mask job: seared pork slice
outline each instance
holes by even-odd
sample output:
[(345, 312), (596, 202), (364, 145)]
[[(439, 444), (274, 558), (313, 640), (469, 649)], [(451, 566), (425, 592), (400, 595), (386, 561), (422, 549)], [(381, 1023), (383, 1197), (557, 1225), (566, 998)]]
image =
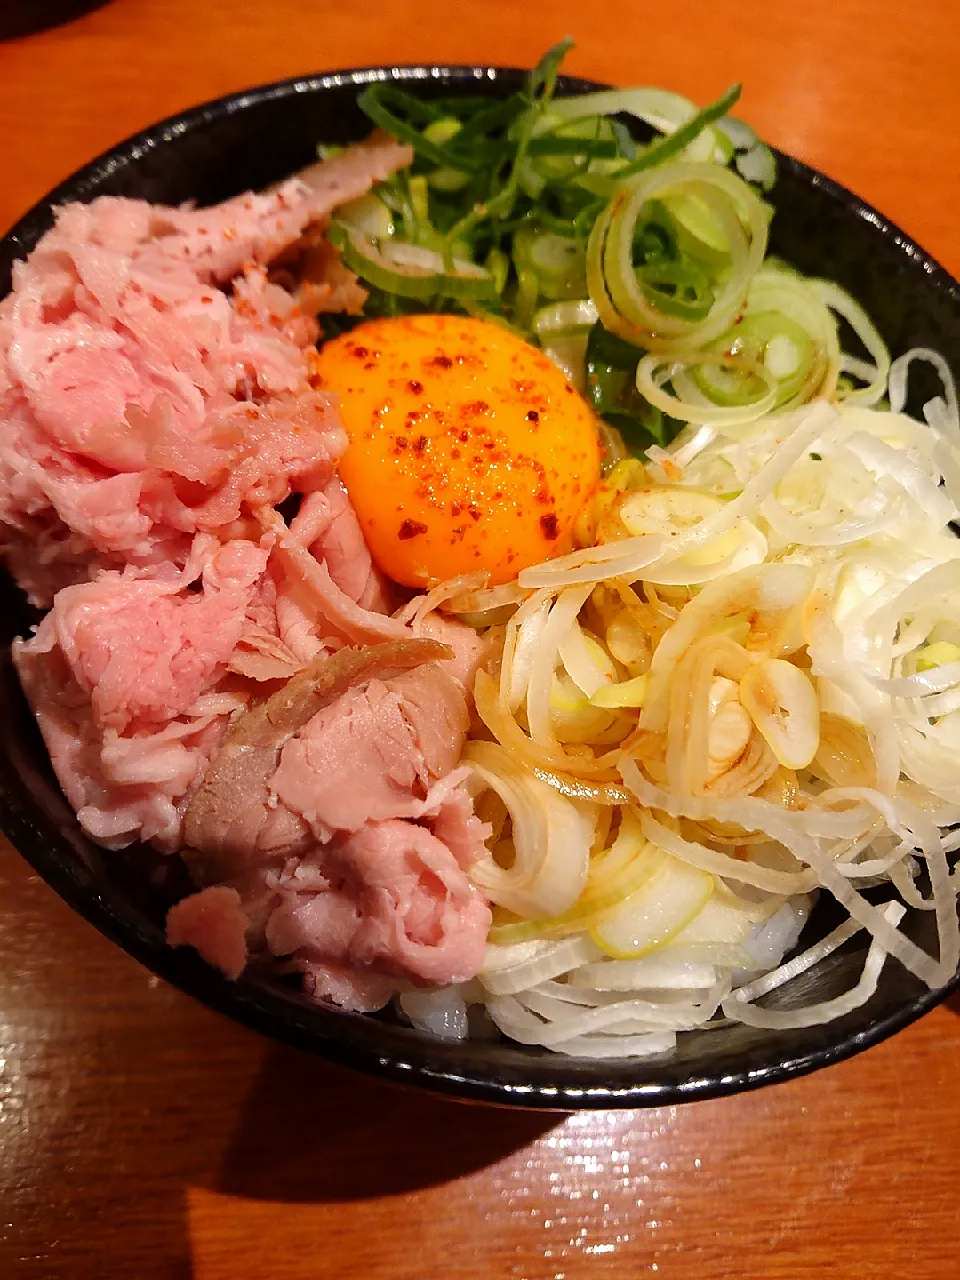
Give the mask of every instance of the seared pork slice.
[(421, 638), (341, 651), (302, 670), (274, 695), (236, 716), (188, 805), (184, 825), (188, 864), (198, 881), (223, 881), (229, 896), (204, 888), (171, 911), (168, 934), (173, 945), (190, 945), (232, 977), (242, 956), (279, 960), (300, 973), (313, 996), (362, 1011), (383, 1006), (401, 982), (454, 983), (475, 975), (481, 964), (491, 911), (465, 875), (490, 831), (474, 816), (463, 770), (456, 769), (469, 721), (464, 687), (444, 670), (454, 650), (435, 640)]
[(70, 204), (62, 209), (58, 223), (64, 235), (125, 256), (153, 270), (174, 264), (185, 264), (199, 281), (225, 283), (240, 273), (247, 264), (268, 264), (296, 240), (309, 224), (326, 218), (337, 206), (362, 196), (373, 186), (412, 161), (413, 149), (376, 130), (367, 138), (263, 192), (245, 192), (214, 205), (201, 208), (164, 206), (120, 197), (99, 197), (88, 205)]
[[(312, 799), (304, 806), (308, 812), (285, 803), (274, 787), (286, 751), (292, 746), (298, 759), (301, 751), (294, 746), (300, 731), (308, 729), (313, 719), (377, 681), (446, 656), (448, 649), (435, 641), (407, 639), (356, 650), (345, 647), (329, 658), (323, 656), (291, 678), (277, 693), (236, 717), (185, 812), (184, 842), (203, 858), (193, 860), (205, 880), (230, 879), (259, 858), (299, 852), (311, 833), (311, 819), (318, 820)], [(278, 822), (290, 833), (287, 847), (275, 839)]]

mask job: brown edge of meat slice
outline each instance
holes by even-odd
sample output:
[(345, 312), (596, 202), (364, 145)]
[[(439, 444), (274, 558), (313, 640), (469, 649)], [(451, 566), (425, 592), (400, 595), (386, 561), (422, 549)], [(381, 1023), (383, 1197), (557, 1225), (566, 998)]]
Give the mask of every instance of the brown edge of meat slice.
[(270, 777), (275, 770), (281, 748), (320, 711), (330, 705), (351, 688), (360, 687), (374, 678), (389, 678), (429, 662), (454, 658), (453, 650), (447, 645), (431, 639), (411, 638), (358, 648), (344, 647), (331, 656), (319, 657), (295, 674), (273, 695), (240, 713), (227, 730), (184, 814), (184, 834), (186, 845), (199, 850), (207, 843), (204, 833), (217, 828), (217, 815), (224, 805), (233, 805), (241, 795), (251, 801), (259, 790), (265, 794)]

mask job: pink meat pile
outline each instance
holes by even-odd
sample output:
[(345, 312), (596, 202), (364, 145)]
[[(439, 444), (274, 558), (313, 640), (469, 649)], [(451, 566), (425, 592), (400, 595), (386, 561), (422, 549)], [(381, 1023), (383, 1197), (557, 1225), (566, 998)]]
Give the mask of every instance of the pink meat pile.
[(267, 277), (269, 263), (303, 243), (317, 259), (318, 230), (333, 207), (364, 192), (410, 158), (408, 149), (377, 135), (266, 193), (242, 196), (207, 210), (172, 209), (114, 197), (64, 208), (30, 257), (16, 268), (13, 290), (0, 307), (0, 547), (13, 574), (35, 604), (49, 608), (33, 637), (16, 645), (15, 660), (65, 793), (90, 837), (115, 850), (140, 840), (182, 855), (200, 889), (170, 911), (167, 935), (236, 977), (249, 959), (303, 974), (307, 991), (350, 1009), (378, 1009), (405, 983), (443, 984), (468, 979), (481, 963), (490, 910), (465, 876), (485, 837), (457, 767), (469, 721), (468, 695), (480, 648), (470, 629), (429, 617), (417, 632), (389, 615), (390, 591), (373, 566), (336, 468), (347, 443), (332, 400), (310, 385), (310, 354), (318, 331), (310, 310), (357, 308), (363, 291), (331, 254), (299, 298)]

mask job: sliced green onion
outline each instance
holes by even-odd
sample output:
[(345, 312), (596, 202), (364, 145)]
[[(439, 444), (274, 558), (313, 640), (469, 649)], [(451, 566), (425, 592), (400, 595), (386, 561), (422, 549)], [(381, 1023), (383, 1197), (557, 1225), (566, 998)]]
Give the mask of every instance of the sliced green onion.
[(770, 189), (776, 181), (776, 164), (773, 153), (758, 137), (754, 130), (744, 122), (734, 117), (727, 116), (716, 123), (717, 133), (730, 144), (731, 156), (740, 174), (746, 180), (760, 185), (765, 191)]
[(708, 362), (695, 366), (692, 372), (693, 379), (707, 397), (717, 405), (738, 405), (755, 399), (756, 374), (748, 367), (735, 365), (734, 358), (739, 357), (764, 366), (777, 385), (775, 408), (793, 402), (800, 393), (805, 401), (821, 387), (825, 366), (822, 350), (803, 326), (783, 311), (755, 311), (750, 308), (743, 320), (713, 345), (714, 354), (724, 352), (733, 359), (727, 364)]
[(346, 265), (364, 280), (385, 291), (405, 297), (426, 300), (439, 295), (456, 298), (494, 299), (497, 292), (493, 274), (484, 268), (462, 259), (454, 259), (449, 265), (439, 253), (419, 246), (393, 240), (376, 241), (354, 228), (334, 221), (328, 231), (329, 239), (340, 252)]
[(377, 194), (372, 192), (339, 206), (336, 211), (337, 220), (357, 229), (365, 235), (378, 239), (392, 236), (395, 230), (390, 208)]
[(446, 115), (445, 110), (432, 107), (406, 91), (383, 81), (369, 86), (358, 95), (357, 105), (373, 122), (399, 140), (412, 146), (417, 155), (441, 167), (474, 171), (489, 163), (488, 157), (456, 144), (456, 134), (443, 144), (428, 137), (425, 127)]
[(509, 276), (510, 261), (506, 254), (497, 249), (492, 249), (485, 260), (485, 266), (493, 278), (495, 291), (499, 294), (503, 292)]
[[(555, 115), (569, 119), (584, 115), (631, 115), (663, 134), (672, 134), (695, 119), (699, 113), (693, 103), (680, 95), (660, 88), (645, 87), (625, 90), (609, 90), (554, 100), (550, 109)], [(708, 124), (687, 146), (687, 159), (709, 161), (720, 158), (720, 150), (714, 128)]]
[(455, 116), (445, 116), (432, 122), (423, 131), (423, 136), (428, 142), (439, 145), (447, 143), (457, 135), (463, 127), (460, 121)]
[(550, 299), (561, 300), (581, 297), (586, 291), (585, 253), (583, 245), (574, 238), (539, 232), (534, 228), (524, 228), (514, 235), (514, 257), (519, 275), (528, 270), (536, 279), (540, 294)]
[[(729, 263), (730, 253), (721, 222), (714, 214), (709, 204), (687, 190), (664, 198), (660, 204), (669, 222), (669, 228), (675, 238), (678, 250), (713, 266), (725, 266)], [(654, 221), (658, 218), (655, 212)]]
[[(750, 280), (762, 263), (767, 243), (767, 220), (762, 203), (748, 185), (727, 170), (711, 164), (674, 163), (633, 179), (621, 189), (595, 224), (588, 243), (587, 264), (589, 290), (605, 328), (638, 345), (665, 351), (686, 352), (719, 336), (731, 324), (743, 304)], [(669, 314), (650, 299), (634, 262), (635, 235), (643, 213), (654, 197), (661, 198), (678, 192), (689, 193), (707, 205), (726, 239), (730, 258), (729, 268), (716, 278), (716, 296), (703, 315)]]
[(540, 310), (534, 318), (533, 330), (542, 341), (559, 334), (566, 335), (574, 332), (589, 330), (597, 321), (596, 308), (590, 299), (580, 299), (575, 301), (560, 301)]
[[(843, 399), (871, 406), (880, 400), (885, 392), (891, 364), (888, 348), (878, 330), (862, 307), (848, 293), (830, 281), (818, 280), (812, 282), (821, 300), (833, 311), (845, 319), (866, 349), (874, 364), (866, 386), (845, 392)], [(856, 360), (855, 376), (859, 376), (863, 363)], [(840, 367), (843, 372), (846, 358), (841, 358)]]
[[(636, 385), (639, 393), (661, 411), (685, 422), (736, 425), (754, 420), (775, 407), (777, 396), (777, 382), (763, 364), (724, 355), (699, 352), (692, 359), (698, 370), (710, 362), (734, 367), (740, 372), (745, 386), (748, 374), (753, 380), (754, 395), (747, 400), (747, 390), (739, 404), (719, 405), (690, 389), (690, 384), (678, 386), (678, 380), (687, 370), (683, 363), (671, 363), (671, 358), (655, 353), (643, 357), (637, 366)], [(663, 389), (672, 382), (675, 395)]]
[(596, 309), (588, 298), (572, 301), (560, 301), (543, 308), (534, 315), (533, 328), (545, 353), (575, 387), (582, 392), (586, 391), (586, 364), (588, 337), (591, 328), (597, 321)]
[(724, 115), (740, 97), (741, 85), (735, 84), (716, 100), (663, 138), (654, 143), (617, 174), (621, 178), (647, 170), (675, 157), (697, 139), (709, 125)]

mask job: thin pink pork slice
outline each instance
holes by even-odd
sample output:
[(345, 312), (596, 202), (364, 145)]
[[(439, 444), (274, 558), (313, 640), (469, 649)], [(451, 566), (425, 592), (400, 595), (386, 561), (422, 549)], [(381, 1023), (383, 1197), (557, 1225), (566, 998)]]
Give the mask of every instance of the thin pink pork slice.
[(383, 1009), (401, 987), (396, 979), (371, 969), (333, 963), (317, 963), (301, 958), (296, 965), (301, 975), (304, 991), (318, 1003), (331, 1004), (346, 1011), (366, 1013)]
[(337, 848), (334, 860), (347, 870), (347, 880), (359, 897), (361, 924), (350, 945), (350, 957), (356, 964), (372, 966), (433, 985), (457, 983), (473, 978), (483, 965), (486, 937), (492, 918), (488, 904), (468, 880), (448, 848), (430, 832), (411, 822), (395, 821), (369, 824)]
[(170, 909), (167, 916), (166, 927), (168, 943), (173, 947), (190, 946), (197, 950), (208, 963), (218, 968), (230, 979), (237, 979), (246, 967), (247, 957), (245, 938), (247, 919), (240, 903), (240, 896), (235, 889), (222, 886), (211, 886), (198, 893), (191, 895)]
[(359, 603), (336, 582), (327, 564), (317, 559), (298, 532), (296, 520), (288, 527), (280, 513), (272, 507), (264, 506), (253, 512), (263, 532), (274, 535), (276, 560), (289, 580), (298, 583), (304, 597), (311, 600), (316, 614), (322, 617), (330, 633), (345, 643), (365, 645), (411, 638), (410, 629), (397, 619), (379, 614)]
[(188, 262), (201, 276), (223, 282), (238, 274), (247, 262), (268, 264), (300, 236), (308, 225), (327, 216), (334, 208), (364, 195), (371, 187), (412, 162), (413, 149), (376, 130), (365, 140), (351, 145), (332, 157), (309, 166), (294, 177), (263, 193), (248, 192), (220, 204), (199, 210), (155, 208), (152, 236), (140, 254)]
[(147, 577), (132, 571), (103, 573), (97, 580), (63, 590), (31, 639), (14, 644), (14, 657), (22, 684), (48, 746), (57, 776), (85, 831), (97, 841), (116, 848), (144, 838), (169, 851), (180, 846), (184, 797), (199, 780), (232, 714), (244, 705), (246, 694), (221, 689), (234, 648), (247, 623), (247, 613), (269, 554), (253, 542), (238, 540), (221, 547), (214, 539), (199, 538), (183, 572), (169, 568)]
[[(278, 503), (293, 491), (309, 492), (327, 485), (347, 441), (328, 397), (310, 387), (308, 356), (317, 328), (275, 284), (269, 284), (260, 266), (340, 201), (350, 199), (409, 159), (409, 149), (377, 136), (265, 194), (246, 194), (208, 210), (169, 209), (112, 197), (65, 207), (29, 258), (15, 267), (13, 291), (0, 305), (0, 551), (35, 604), (48, 606), (57, 589), (104, 568), (184, 562), (194, 533), (236, 520), (243, 504)], [(249, 268), (232, 300), (216, 285)]]
[(342, 591), (363, 608), (379, 613), (388, 613), (394, 603), (390, 585), (374, 564), (359, 522), (346, 490), (338, 476), (334, 476), (322, 489), (307, 496), (289, 528), (307, 545), (317, 560), (325, 564), (334, 582)]
[[(0, 356), (7, 389), (0, 391), (0, 544), (17, 579), (37, 604), (47, 605), (58, 587), (90, 576), (100, 567), (183, 563), (197, 530), (217, 530), (238, 517), (244, 504), (277, 503), (294, 490), (306, 492), (327, 484), (347, 441), (330, 399), (310, 387), (306, 354), (286, 333), (234, 312), (227, 298), (209, 285), (148, 277), (127, 262), (104, 265), (105, 251), (98, 251), (101, 298), (79, 279), (78, 259), (84, 258), (87, 278), (95, 270), (77, 246), (73, 255), (39, 251), (20, 273), (22, 287), (0, 305), (10, 338)], [(104, 274), (115, 265), (118, 278), (108, 289)]]
[(146, 578), (130, 573), (103, 573), (97, 580), (61, 591), (42, 626), (52, 626), (77, 685), (90, 696), (92, 715), (98, 724), (121, 732), (133, 725), (164, 724), (187, 711), (220, 681), (246, 623), (246, 609), (268, 561), (268, 552), (248, 541), (236, 540), (223, 546), (210, 542), (199, 579), (200, 591), (193, 591), (193, 573)]
[(475, 812), (473, 799), (468, 787), (470, 771), (467, 767), (454, 771), (432, 786), (424, 806), (420, 821), (451, 851), (461, 868), (468, 870), (488, 851), (486, 842), (492, 833), (491, 825), (482, 821)]
[(474, 629), (459, 621), (435, 611), (429, 614), (413, 627), (414, 633), (444, 643), (452, 650), (453, 658), (445, 667), (446, 671), (461, 684), (472, 700), (476, 675), (488, 653), (488, 643)]
[(448, 848), (430, 832), (410, 820), (372, 822), (344, 840), (335, 842), (320, 855), (330, 886), (323, 892), (294, 894), (272, 912), (266, 926), (266, 940), (274, 956), (292, 956), (296, 963), (311, 967), (327, 965), (344, 966), (361, 975), (371, 971), (419, 984), (444, 985), (469, 980), (482, 968), (486, 936), (492, 919), (489, 906), (467, 878)]
[(154, 268), (159, 264), (185, 264), (197, 279), (222, 283), (238, 275), (247, 263), (268, 264), (299, 238), (309, 224), (324, 218), (337, 207), (363, 195), (373, 186), (413, 161), (412, 148), (377, 130), (365, 140), (352, 145), (328, 159), (316, 163), (265, 192), (247, 192), (205, 208), (173, 207), (117, 197), (100, 197), (86, 206), (66, 205), (70, 220), (66, 230), (76, 236), (81, 219), (83, 239)]
[[(289, 847), (276, 859), (267, 852), (228, 883), (231, 896), (211, 898), (209, 886), (184, 900), (171, 915), (170, 944), (191, 945), (229, 976), (236, 976), (236, 957), (241, 954), (263, 964), (271, 956), (303, 975), (304, 989), (313, 997), (351, 1010), (368, 1011), (383, 1007), (404, 982), (462, 982), (475, 973), (483, 954), (478, 935), (485, 937), (490, 915), (464, 875), (485, 847), (490, 828), (476, 817), (464, 781), (467, 770), (456, 770), (432, 786), (421, 825), (405, 821), (365, 824), (360, 833), (322, 845), (305, 843), (296, 857)], [(195, 874), (209, 871), (209, 860), (189, 850), (184, 857)], [(205, 929), (209, 902), (216, 902), (215, 927)]]

